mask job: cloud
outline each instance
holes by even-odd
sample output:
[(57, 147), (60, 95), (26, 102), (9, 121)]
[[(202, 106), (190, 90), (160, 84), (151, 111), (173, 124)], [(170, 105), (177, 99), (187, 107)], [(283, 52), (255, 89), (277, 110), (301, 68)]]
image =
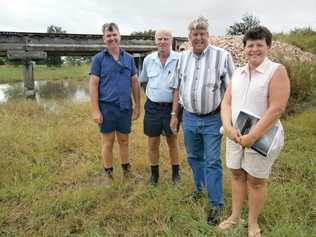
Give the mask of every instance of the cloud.
[(258, 1), (248, 0), (232, 1), (212, 0), (196, 0), (189, 2), (177, 0), (162, 0), (154, 2), (146, 0), (116, 0), (112, 1), (108, 0), (70, 0), (66, 1), (56, 0), (9, 0), (0, 0), (0, 31), (24, 31), (45, 32), (48, 26), (52, 24), (60, 26), (69, 33), (89, 33), (100, 34), (102, 23), (111, 21), (118, 22), (122, 34), (128, 34), (134, 31), (139, 31), (164, 28), (171, 29), (175, 35), (186, 36), (188, 23), (195, 17), (202, 15), (206, 16), (209, 20), (210, 26), (210, 32), (216, 34), (224, 34), (227, 27), (240, 19), (247, 12), (256, 16), (260, 19), (262, 23), (275, 32), (283, 31), (287, 31), (296, 27), (310, 26), (315, 29), (316, 25), (316, 0), (281, 0), (277, 1), (273, 0)]

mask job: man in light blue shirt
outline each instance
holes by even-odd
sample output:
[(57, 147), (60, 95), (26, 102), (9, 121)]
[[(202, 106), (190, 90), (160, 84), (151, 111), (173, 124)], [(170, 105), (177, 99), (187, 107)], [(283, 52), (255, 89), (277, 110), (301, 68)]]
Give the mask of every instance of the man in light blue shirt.
[(151, 176), (149, 180), (149, 184), (155, 186), (158, 184), (159, 174), (159, 155), (160, 135), (165, 135), (169, 150), (170, 161), (172, 166), (172, 180), (175, 184), (180, 181), (179, 166), (179, 155), (177, 143), (177, 138), (176, 134), (173, 134), (170, 128), (170, 123), (172, 108), (172, 96), (173, 90), (169, 86), (169, 80), (175, 69), (179, 55), (171, 49), (172, 36), (170, 31), (164, 30), (156, 31), (155, 38), (155, 42), (158, 48), (157, 52), (153, 52), (144, 59), (143, 68), (140, 78), (142, 84), (147, 83), (146, 92), (147, 100), (145, 104), (144, 128), (144, 132), (148, 137), (148, 154), (151, 167)]

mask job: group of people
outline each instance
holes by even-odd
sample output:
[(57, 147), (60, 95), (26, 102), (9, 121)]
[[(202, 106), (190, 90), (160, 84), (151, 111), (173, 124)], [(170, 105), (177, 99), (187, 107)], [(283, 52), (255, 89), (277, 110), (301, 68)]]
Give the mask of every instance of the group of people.
[[(207, 220), (210, 225), (217, 225), (220, 230), (230, 229), (241, 222), (241, 212), (244, 201), (248, 199), (248, 236), (253, 237), (262, 236), (258, 223), (258, 217), (263, 208), (267, 189), (267, 182), (273, 163), (279, 154), (284, 142), (284, 134), (279, 118), (285, 109), (289, 96), (290, 89), (289, 80), (284, 66), (271, 61), (267, 56), (272, 42), (272, 35), (268, 29), (262, 26), (251, 29), (243, 37), (244, 50), (249, 62), (245, 66), (235, 70), (231, 54), (226, 50), (209, 44), (209, 26), (206, 18), (200, 17), (193, 20), (188, 27), (188, 39), (193, 47), (180, 53), (171, 50), (172, 34), (167, 30), (158, 30), (155, 35), (157, 51), (150, 54), (144, 59), (142, 72), (139, 79), (133, 57), (120, 47), (120, 35), (118, 26), (114, 23), (105, 23), (102, 28), (103, 38), (106, 48), (94, 56), (91, 67), (89, 87), (92, 107), (92, 118), (99, 125), (102, 136), (102, 158), (105, 171), (105, 181), (111, 183), (113, 179), (113, 143), (117, 137), (124, 178), (133, 177), (128, 152), (128, 141), (131, 128), (131, 121), (138, 118), (140, 114), (140, 84), (144, 85), (147, 99), (145, 103), (145, 113), (143, 123), (144, 133), (148, 138), (148, 158), (150, 163), (151, 173), (148, 183), (155, 186), (159, 183), (159, 148), (161, 135), (165, 136), (168, 147), (172, 174), (172, 183), (180, 183), (179, 150), (177, 143), (177, 135), (181, 119), (188, 162), (192, 170), (195, 186), (194, 192), (185, 198), (195, 202), (204, 196), (203, 188), (206, 189), (210, 207)], [(220, 153), (222, 135), (221, 126), (226, 134), (226, 164), (232, 174), (232, 214), (225, 220), (220, 222), (224, 204), (223, 185), (223, 174)], [(266, 157), (250, 148), (254, 143), (277, 124), (281, 131), (273, 150)], [(261, 120), (246, 134), (242, 134), (235, 126), (238, 115), (242, 110), (256, 115)], [(131, 98), (133, 94), (134, 104)]]

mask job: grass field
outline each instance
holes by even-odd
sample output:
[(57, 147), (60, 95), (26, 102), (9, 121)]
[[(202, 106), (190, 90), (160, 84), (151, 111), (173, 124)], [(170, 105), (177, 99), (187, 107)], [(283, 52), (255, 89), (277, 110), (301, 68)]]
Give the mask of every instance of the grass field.
[[(181, 133), (179, 141), (181, 151), (182, 177), (182, 184), (175, 188), (170, 181), (171, 175), (165, 143), (161, 145), (161, 182), (157, 188), (150, 188), (145, 184), (149, 176), (148, 162), (146, 156), (146, 138), (142, 133), (142, 118), (133, 123), (130, 145), (130, 152), (134, 170), (145, 178), (141, 182), (123, 181), (116, 146), (114, 154), (115, 159), (114, 184), (111, 188), (105, 188), (102, 182), (102, 169), (99, 157), (99, 135), (96, 125), (89, 119), (89, 103), (80, 104), (62, 103), (55, 112), (44, 112), (43, 108), (30, 101), (20, 102), (7, 103), (0, 106), (0, 236), (165, 236), (175, 237), (192, 236), (246, 236), (247, 228), (240, 226), (229, 232), (221, 233), (216, 228), (206, 225), (206, 198), (199, 203), (185, 204), (180, 200), (194, 189), (190, 171), (187, 164)], [(315, 163), (316, 145), (316, 106), (292, 117), (288, 117), (284, 123), (286, 130), (286, 146), (275, 165), (269, 185), (269, 194), (266, 206), (260, 220), (263, 236), (280, 237), (307, 237), (315, 235), (316, 207), (315, 193), (316, 169)], [(231, 197), (229, 181), (230, 177), (229, 173), (225, 168), (225, 216), (229, 214)], [(245, 220), (247, 216), (246, 209), (242, 216)]]
[[(84, 64), (80, 66), (74, 66), (68, 65), (70, 66), (54, 67), (48, 67), (45, 65), (34, 65), (34, 80), (58, 80), (69, 79), (84, 80), (88, 79), (88, 75), (90, 67), (88, 64)], [(0, 65), (0, 83), (4, 83), (22, 81), (22, 66), (4, 65)]]

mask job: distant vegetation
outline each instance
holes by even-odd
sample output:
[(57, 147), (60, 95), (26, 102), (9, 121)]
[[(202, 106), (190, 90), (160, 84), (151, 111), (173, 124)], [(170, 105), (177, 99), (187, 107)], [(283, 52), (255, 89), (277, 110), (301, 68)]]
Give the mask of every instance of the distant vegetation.
[(150, 36), (154, 37), (155, 35), (156, 30), (149, 29), (149, 30), (142, 31), (140, 32), (136, 32), (136, 31), (131, 33), (130, 35), (135, 36)]
[(292, 44), (302, 49), (302, 50), (311, 52), (315, 54), (316, 54), (316, 31), (314, 30), (310, 27), (307, 27), (303, 28), (298, 28), (293, 30), (288, 33), (276, 33), (273, 35), (274, 39), (286, 42), (290, 44)]

